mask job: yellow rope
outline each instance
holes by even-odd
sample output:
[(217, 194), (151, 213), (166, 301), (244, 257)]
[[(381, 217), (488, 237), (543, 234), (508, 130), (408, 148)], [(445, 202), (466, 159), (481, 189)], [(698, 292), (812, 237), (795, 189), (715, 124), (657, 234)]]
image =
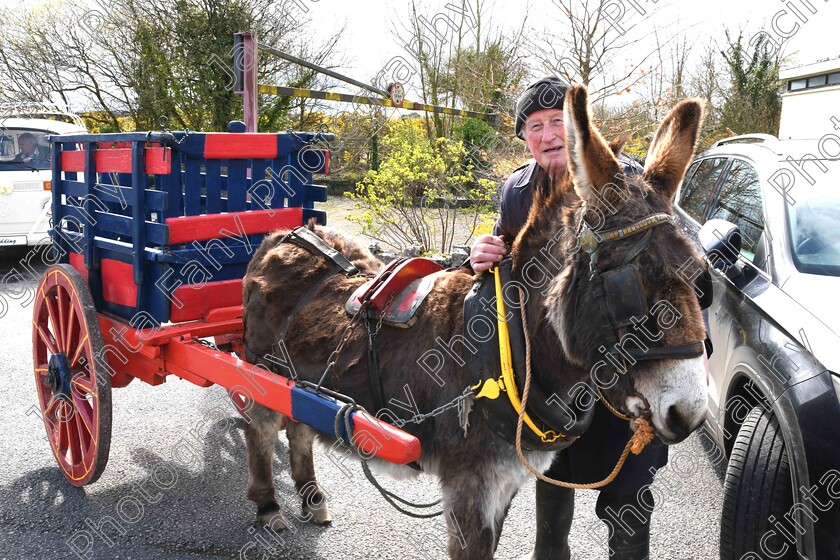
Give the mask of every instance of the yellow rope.
[[(616, 465), (610, 474), (604, 479), (598, 482), (579, 484), (560, 481), (546, 476), (535, 469), (526, 459), (521, 447), (521, 439), (525, 409), (529, 393), (531, 377), (530, 342), (528, 331), (527, 319), (521, 289), (520, 292), (520, 311), (525, 335), (526, 353), (526, 379), (518, 418), (515, 445), (518, 456), (523, 465), (539, 479), (552, 485), (575, 489), (593, 489), (602, 487), (612, 482), (621, 470), (630, 452), (638, 455), (653, 438), (654, 429), (646, 418), (637, 418), (633, 420), (636, 430), (625, 447)], [(612, 407), (598, 390), (601, 399), (612, 413), (623, 419), (631, 420)]]

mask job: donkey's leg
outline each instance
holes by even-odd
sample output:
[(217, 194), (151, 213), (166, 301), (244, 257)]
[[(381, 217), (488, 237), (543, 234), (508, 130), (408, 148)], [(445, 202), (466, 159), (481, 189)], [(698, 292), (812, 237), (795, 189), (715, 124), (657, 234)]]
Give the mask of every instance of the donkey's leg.
[(464, 468), (454, 473), (441, 473), (441, 482), (444, 508), (449, 533), (448, 548), (450, 557), (454, 560), (492, 560), (507, 509), (517, 489), (516, 485), (495, 473), (492, 465), (474, 465), (474, 468)]
[(272, 523), (272, 527), (276, 529), (284, 527), (279, 516), (272, 521), (273, 517), (279, 512), (279, 506), (275, 498), (275, 489), (273, 479), (272, 466), (279, 430), (283, 422), (282, 414), (255, 403), (250, 413), (252, 421), (245, 425), (245, 434), (249, 477), (247, 491), (248, 498), (257, 504), (257, 523), (266, 524)]
[(331, 522), (331, 516), (325, 495), (318, 485), (315, 476), (313, 453), (313, 442), (317, 432), (309, 426), (289, 420), (286, 430), (289, 445), (291, 472), (298, 493), (302, 500), (302, 512), (304, 519), (319, 524), (327, 524)]
[(512, 501), (518, 490), (514, 489), (503, 509), (497, 514), (495, 521), (495, 534), (494, 553), (497, 548), (502, 531), (505, 519), (506, 519)]

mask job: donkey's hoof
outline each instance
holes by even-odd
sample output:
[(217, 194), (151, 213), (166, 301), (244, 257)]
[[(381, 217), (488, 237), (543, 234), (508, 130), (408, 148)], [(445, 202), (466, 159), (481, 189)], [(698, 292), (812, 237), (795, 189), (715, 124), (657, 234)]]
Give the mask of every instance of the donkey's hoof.
[(255, 523), (261, 526), (266, 526), (274, 530), (283, 530), (287, 528), (280, 513), (280, 506), (275, 502), (272, 503), (266, 504), (258, 508)]
[(326, 502), (322, 502), (317, 508), (311, 506), (307, 504), (302, 505), (302, 512), (305, 519), (309, 519), (313, 523), (321, 525), (326, 525), (331, 524), (332, 519), (331, 514), (327, 505)]

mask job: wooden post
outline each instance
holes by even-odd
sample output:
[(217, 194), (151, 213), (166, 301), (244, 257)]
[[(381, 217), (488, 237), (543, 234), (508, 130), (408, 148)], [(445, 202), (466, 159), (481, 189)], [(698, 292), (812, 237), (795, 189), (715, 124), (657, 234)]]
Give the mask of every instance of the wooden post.
[(257, 67), (258, 53), (255, 38), (250, 34), (242, 34), (242, 46), (243, 50), (242, 55), (243, 77), (244, 119), (246, 126), (246, 132), (257, 132), (258, 105), (257, 74)]

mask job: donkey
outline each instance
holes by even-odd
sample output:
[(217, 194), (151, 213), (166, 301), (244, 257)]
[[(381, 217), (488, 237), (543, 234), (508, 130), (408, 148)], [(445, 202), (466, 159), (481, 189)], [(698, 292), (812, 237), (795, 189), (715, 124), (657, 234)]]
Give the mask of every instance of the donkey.
[[(568, 394), (575, 385), (595, 378), (603, 398), (632, 417), (649, 416), (657, 435), (666, 445), (680, 442), (702, 423), (706, 406), (704, 357), (696, 350), (706, 336), (695, 287), (684, 279), (686, 262), (699, 269), (704, 266), (687, 239), (669, 223), (660, 220), (651, 226), (649, 216), (673, 213), (671, 199), (691, 159), (702, 118), (701, 102), (684, 100), (671, 111), (655, 135), (641, 177), (624, 177), (616, 159), (617, 147), (610, 148), (593, 125), (585, 86), (577, 85), (566, 92), (565, 121), (571, 173), (560, 179), (545, 176), (536, 190), (530, 217), (511, 247), (511, 277), (521, 285), (531, 351), (532, 385), (545, 393)], [(283, 231), (267, 236), (253, 258), (243, 281), (246, 359), (272, 368), (270, 357), (279, 354), (281, 341), (300, 379), (317, 382), (342, 335), (347, 337), (328, 385), (362, 403), (369, 403), (367, 337), (363, 328), (352, 329), (343, 304), (365, 278), (330, 273), (332, 262), (296, 245), (281, 242)], [(452, 559), (492, 559), (511, 500), (529, 475), (521, 463), (514, 444), (498, 435), (491, 415), (471, 412), (467, 431), (453, 409), (438, 416), (403, 428), (421, 440), (420, 469), (439, 477), (443, 506), (450, 531), (448, 550)], [(456, 340), (464, 325), (464, 299), (476, 278), (464, 268), (439, 273), (414, 325), (407, 330), (383, 325), (378, 336), (379, 368), (386, 399), (405, 399), (406, 385), (419, 412), (429, 412), (457, 398), (472, 382), (460, 359), (448, 359), (438, 370), (442, 388), (417, 366), (422, 354), (442, 341)], [(272, 456), (283, 419), (280, 414), (257, 405), (245, 430), (249, 475), (247, 496), (257, 504), (257, 521), (267, 524), (278, 511), (272, 474)], [(331, 515), (315, 477), (312, 451), (315, 429), (291, 421), (286, 428), (289, 443), (291, 474), (303, 504), (303, 514), (316, 523), (330, 523)], [(599, 292), (610, 294), (616, 283), (607, 278), (611, 270), (622, 270), (613, 279), (635, 278), (635, 292), (645, 307), (636, 322), (611, 323)], [(382, 265), (356, 242), (321, 227), (309, 226), (324, 241), (348, 257), (362, 273), (375, 273)], [(524, 451), (524, 456), (540, 473), (548, 468), (556, 450), (572, 441), (550, 448)], [(638, 326), (649, 334), (650, 348), (622, 350), (626, 337)], [(605, 234), (643, 222), (647, 230), (627, 237)], [(532, 263), (547, 273), (542, 284), (535, 282)], [(600, 277), (603, 290), (591, 289)], [(481, 399), (474, 401), (475, 410), (483, 407)], [(614, 342), (617, 350), (604, 359)], [(296, 304), (305, 295), (305, 306)]]

